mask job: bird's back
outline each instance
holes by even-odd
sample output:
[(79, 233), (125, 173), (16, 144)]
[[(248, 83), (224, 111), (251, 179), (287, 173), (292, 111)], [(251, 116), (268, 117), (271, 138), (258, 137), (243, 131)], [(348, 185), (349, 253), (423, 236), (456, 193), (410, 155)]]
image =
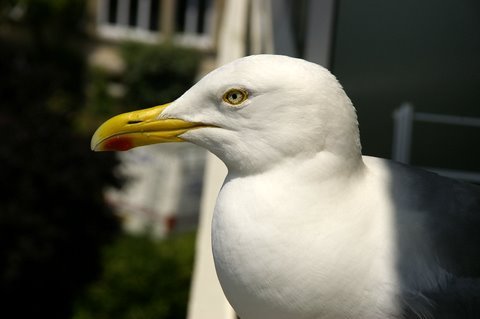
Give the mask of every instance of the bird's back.
[(394, 240), (397, 253), (396, 269), (400, 283), (404, 288), (402, 294), (403, 307), (408, 318), (419, 318), (418, 313), (430, 313), (432, 318), (480, 318), (480, 188), (474, 185), (440, 176), (436, 174), (397, 163), (373, 158), (366, 158), (366, 163), (375, 169), (381, 169), (386, 171), (389, 179), (388, 186), (393, 205)]

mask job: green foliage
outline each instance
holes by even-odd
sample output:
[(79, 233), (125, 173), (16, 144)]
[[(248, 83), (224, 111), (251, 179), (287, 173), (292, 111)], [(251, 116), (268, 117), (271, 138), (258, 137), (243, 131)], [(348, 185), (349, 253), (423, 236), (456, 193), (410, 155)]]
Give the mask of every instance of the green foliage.
[(102, 117), (104, 120), (110, 116), (114, 115), (114, 111), (120, 106), (118, 105), (123, 103), (117, 98), (116, 98), (109, 93), (110, 76), (106, 71), (100, 68), (96, 67), (91, 67), (89, 71), (88, 80), (89, 78), (89, 99), (87, 107), (90, 107), (90, 112)]
[(185, 48), (181, 48), (170, 45), (148, 45), (130, 42), (122, 46), (122, 55), (126, 63), (126, 71), (124, 77), (124, 83), (127, 90), (125, 98), (125, 105), (133, 109), (158, 105), (170, 102), (177, 98), (193, 85), (201, 57), (197, 50)]
[[(1, 178), (3, 185), (0, 195), (0, 302), (1, 316), (5, 318), (34, 318), (40, 315), (50, 318), (70, 318), (74, 298), (96, 275), (99, 268), (99, 257), (100, 247), (109, 241), (118, 229), (118, 223), (109, 208), (104, 205), (102, 190), (108, 184), (118, 184), (111, 172), (115, 162), (112, 154), (93, 154), (89, 149), (89, 136), (82, 136), (73, 129), (72, 121), (85, 100), (85, 60), (82, 48), (85, 38), (82, 27), (84, 19), (84, 1), (31, 1), (9, 1), (0, 3), (0, 94), (1, 98), (0, 117), (0, 135), (4, 137), (0, 148)], [(11, 13), (18, 4), (22, 9), (17, 13)]]
[(189, 287), (193, 261), (195, 233), (177, 235), (162, 241), (155, 241), (146, 236), (135, 236), (123, 235), (115, 243), (104, 250), (103, 257), (103, 270), (101, 278), (88, 288), (84, 297), (78, 301), (74, 319), (106, 319), (110, 318), (121, 319), (164, 319), (185, 318)]
[(87, 86), (87, 101), (84, 108), (76, 119), (76, 127), (79, 131), (86, 132), (93, 132), (106, 119), (122, 112), (123, 108), (121, 107), (123, 103), (120, 98), (111, 95), (109, 91), (109, 86), (111, 81), (111, 77), (107, 71), (97, 67), (89, 67), (87, 74), (88, 85)]

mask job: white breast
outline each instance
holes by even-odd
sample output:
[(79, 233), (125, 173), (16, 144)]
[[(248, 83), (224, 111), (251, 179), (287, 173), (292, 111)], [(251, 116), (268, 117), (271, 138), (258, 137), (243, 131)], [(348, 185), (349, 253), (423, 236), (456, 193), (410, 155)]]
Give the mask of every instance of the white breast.
[[(275, 172), (242, 178), (228, 178), (219, 196), (214, 216), (212, 231), (213, 247), (216, 269), (225, 294), (241, 318), (249, 319), (262, 318), (388, 318), (397, 312), (397, 306), (393, 301), (398, 289), (394, 268), (394, 250), (392, 246), (390, 212), (387, 204), (379, 200), (359, 201), (357, 197), (363, 193), (355, 191), (364, 187), (376, 187), (367, 183), (345, 183), (338, 181), (331, 183), (310, 183), (303, 178), (301, 183)], [(382, 214), (363, 214), (367, 211), (382, 211)], [(348, 199), (338, 196), (345, 192), (349, 194)], [(368, 203), (363, 207), (358, 207), (359, 202)], [(356, 185), (354, 190), (347, 185)]]

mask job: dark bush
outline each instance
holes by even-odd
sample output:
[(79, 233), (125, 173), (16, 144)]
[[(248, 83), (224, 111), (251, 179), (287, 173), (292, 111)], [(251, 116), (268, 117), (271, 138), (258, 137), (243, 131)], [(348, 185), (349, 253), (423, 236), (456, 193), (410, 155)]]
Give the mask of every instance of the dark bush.
[(115, 161), (111, 154), (93, 154), (89, 149), (89, 137), (76, 132), (72, 121), (85, 102), (85, 63), (83, 45), (87, 38), (84, 30), (84, 1), (4, 1), (0, 5), (0, 134), (3, 138), (0, 151), (2, 190), (0, 194), (0, 306), (3, 318), (33, 318), (41, 315), (50, 318), (70, 318), (74, 299), (89, 281), (95, 278), (99, 270), (99, 254), (101, 246), (108, 242), (117, 231), (118, 224), (111, 211), (103, 204), (102, 191), (107, 184), (118, 184), (112, 173)]

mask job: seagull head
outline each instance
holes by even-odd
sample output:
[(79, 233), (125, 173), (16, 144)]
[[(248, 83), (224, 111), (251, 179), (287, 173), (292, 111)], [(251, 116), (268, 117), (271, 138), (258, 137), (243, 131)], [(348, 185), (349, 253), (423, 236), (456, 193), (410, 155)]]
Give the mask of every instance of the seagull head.
[(351, 102), (334, 76), (322, 66), (299, 59), (276, 55), (256, 55), (238, 59), (211, 72), (176, 100), (171, 103), (115, 116), (100, 126), (93, 136), (91, 146), (94, 151), (118, 151), (155, 143), (188, 141), (208, 149), (222, 160), (229, 169), (245, 173), (266, 170), (282, 161), (301, 156), (309, 156), (322, 152), (328, 152), (341, 156), (360, 156), (360, 147), (357, 118)]

